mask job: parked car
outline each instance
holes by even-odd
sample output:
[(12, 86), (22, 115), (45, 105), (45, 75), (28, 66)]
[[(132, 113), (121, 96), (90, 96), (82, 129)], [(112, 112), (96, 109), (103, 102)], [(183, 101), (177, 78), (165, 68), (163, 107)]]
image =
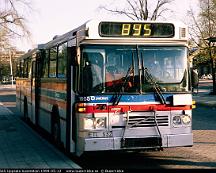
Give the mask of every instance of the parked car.
[(207, 77), (207, 79), (212, 80), (212, 74), (208, 74)]
[(207, 79), (212, 80), (212, 75), (210, 74), (205, 75), (207, 74), (203, 74), (201, 77), (201, 79)]
[[(2, 84), (12, 84), (12, 80), (11, 77), (3, 76), (1, 83)], [(16, 82), (15, 78), (14, 80), (13, 78), (13, 84), (17, 83)]]

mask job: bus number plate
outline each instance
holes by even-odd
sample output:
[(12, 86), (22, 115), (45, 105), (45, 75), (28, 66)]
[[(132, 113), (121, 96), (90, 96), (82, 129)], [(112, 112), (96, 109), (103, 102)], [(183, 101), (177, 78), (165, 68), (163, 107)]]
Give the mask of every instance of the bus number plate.
[(113, 137), (112, 132), (103, 132), (103, 136), (106, 137), (112, 137), (112, 135)]

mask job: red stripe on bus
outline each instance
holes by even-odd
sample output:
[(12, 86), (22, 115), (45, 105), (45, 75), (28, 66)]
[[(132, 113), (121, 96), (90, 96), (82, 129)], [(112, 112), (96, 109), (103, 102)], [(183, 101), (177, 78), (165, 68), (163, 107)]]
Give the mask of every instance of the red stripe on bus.
[(180, 106), (162, 105), (152, 104), (150, 105), (129, 105), (131, 106), (125, 105), (113, 106), (109, 106), (105, 109), (97, 109), (97, 107), (95, 106), (86, 106), (85, 109), (86, 110), (85, 113), (101, 112), (120, 112), (135, 111), (139, 112), (150, 111), (167, 111), (184, 110), (191, 110), (192, 108), (192, 106), (190, 105)]

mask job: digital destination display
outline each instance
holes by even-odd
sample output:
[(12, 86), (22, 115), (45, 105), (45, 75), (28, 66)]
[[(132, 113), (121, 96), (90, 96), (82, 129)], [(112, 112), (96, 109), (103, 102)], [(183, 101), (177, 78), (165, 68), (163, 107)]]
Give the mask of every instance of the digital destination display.
[(170, 23), (140, 23), (124, 22), (126, 23), (120, 22), (101, 22), (99, 26), (99, 32), (100, 36), (105, 37), (135, 37), (154, 38), (169, 38), (174, 37), (175, 29), (174, 30), (174, 25)]

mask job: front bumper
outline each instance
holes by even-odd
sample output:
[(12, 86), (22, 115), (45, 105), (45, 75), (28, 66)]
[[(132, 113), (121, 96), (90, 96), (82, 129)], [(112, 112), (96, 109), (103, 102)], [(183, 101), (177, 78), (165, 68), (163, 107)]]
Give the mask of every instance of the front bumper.
[(83, 152), (87, 151), (91, 151), (112, 150), (123, 150), (127, 149), (128, 150), (143, 149), (158, 148), (179, 147), (188, 146), (192, 146), (193, 144), (193, 134), (191, 133), (189, 134), (168, 135), (162, 135), (161, 141), (157, 142), (159, 138), (158, 137), (158, 136), (153, 137), (153, 136), (149, 137), (137, 138), (124, 138), (128, 141), (126, 145), (122, 145), (122, 139), (121, 137), (101, 138), (79, 138), (77, 148), (77, 155), (81, 155)]

